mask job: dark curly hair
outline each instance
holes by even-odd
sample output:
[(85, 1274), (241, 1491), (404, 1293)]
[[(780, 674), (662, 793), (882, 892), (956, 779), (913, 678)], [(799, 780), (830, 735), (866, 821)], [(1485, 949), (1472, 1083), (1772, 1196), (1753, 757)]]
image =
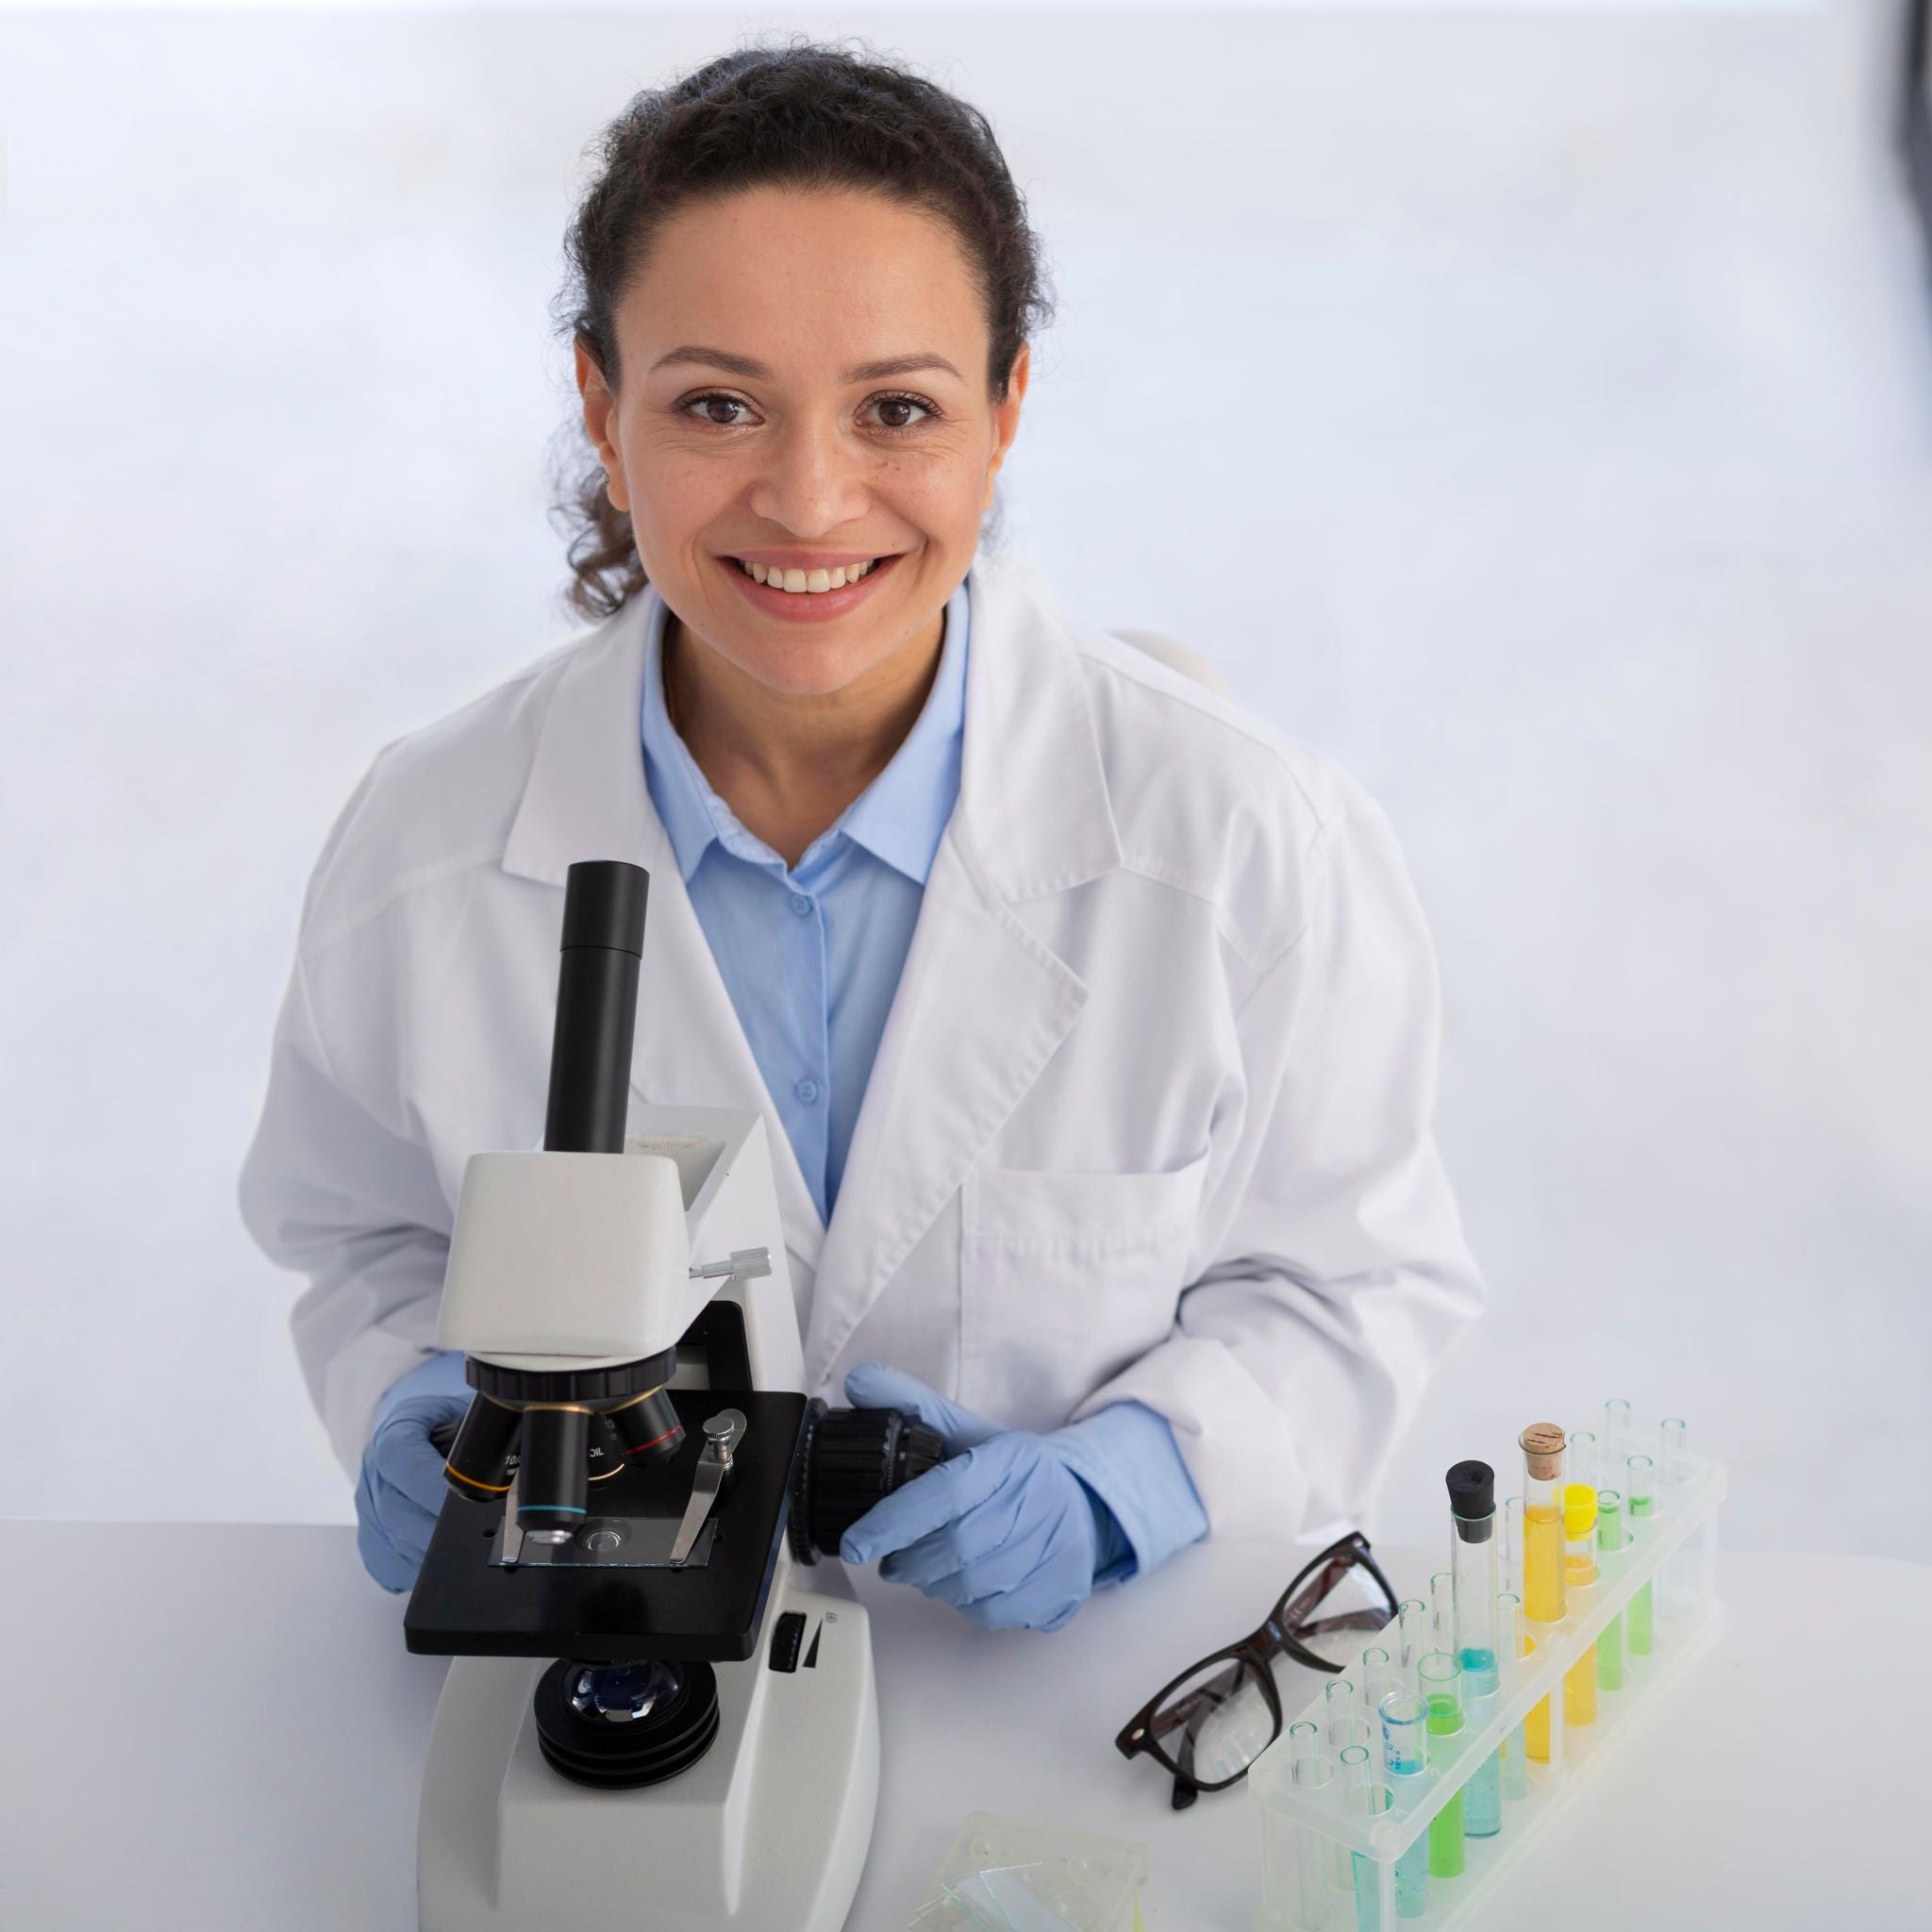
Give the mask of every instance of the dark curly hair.
[[(570, 277), (557, 306), (559, 329), (584, 346), (614, 390), (620, 375), (613, 313), (662, 224), (685, 205), (760, 185), (865, 190), (932, 211), (952, 225), (973, 266), (991, 325), (987, 385), (995, 404), (1006, 399), (1016, 355), (1053, 312), (1041, 247), (988, 121), (979, 110), (901, 65), (796, 36), (783, 44), (741, 47), (659, 89), (640, 92), (603, 134), (595, 149), (600, 164), (566, 234)], [(580, 427), (569, 444), (556, 518), (569, 537), (570, 606), (587, 618), (604, 618), (621, 608), (647, 581), (629, 518), (610, 503), (595, 455), (586, 466)]]

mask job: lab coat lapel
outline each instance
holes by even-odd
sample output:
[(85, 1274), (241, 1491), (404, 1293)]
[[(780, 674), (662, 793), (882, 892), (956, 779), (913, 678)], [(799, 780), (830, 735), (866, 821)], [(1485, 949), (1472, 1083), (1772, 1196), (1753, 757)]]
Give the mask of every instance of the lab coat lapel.
[(610, 857), (640, 864), (651, 874), (631, 1084), (635, 1093), (647, 1103), (737, 1108), (764, 1115), (786, 1245), (797, 1262), (817, 1269), (824, 1227), (702, 930), (644, 778), (639, 724), (648, 599), (641, 594), (584, 643), (559, 678), (541, 726), (529, 780), (506, 848), (505, 871), (563, 888), (571, 862)]
[(1121, 854), (1082, 671), (1048, 592), (1020, 566), (979, 561), (971, 575), (972, 625), (959, 800), (933, 864), (905, 967), (869, 1080), (821, 1259), (806, 1344), (807, 1389), (816, 1384), (1077, 1021), (1088, 991), (1080, 976), (1028, 929), (1020, 908), (1025, 899), (1075, 886), (1118, 865)]

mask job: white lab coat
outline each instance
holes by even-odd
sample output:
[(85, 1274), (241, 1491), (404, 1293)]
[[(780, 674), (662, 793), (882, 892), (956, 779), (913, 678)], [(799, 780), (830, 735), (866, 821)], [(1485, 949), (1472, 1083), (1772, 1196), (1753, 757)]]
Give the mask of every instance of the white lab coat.
[(308, 890), (261, 1119), (240, 1180), (244, 1222), (270, 1257), (310, 1277), (291, 1323), (308, 1382), (345, 1469), (358, 1464), (379, 1393), (431, 1349), (453, 1212), (470, 1154), (538, 1145), (543, 1126), (566, 867), (579, 858), (626, 858), (652, 874), (632, 1084), (642, 1101), (759, 1108), (767, 1120), (810, 1391), (841, 1401), (843, 1371), (863, 1358), (895, 1365), (1008, 1425), (1045, 1429), (1129, 1397), (1167, 1417), (1215, 1534), (1306, 1534), (1358, 1512), (1444, 1347), (1484, 1298), (1432, 1135), (1440, 1013), (1431, 940), (1387, 818), (1344, 773), (1136, 649), (1068, 617), (1028, 566), (975, 560), (960, 799), (937, 855), (828, 1227), (822, 1224), (700, 928), (645, 786), (639, 740), (642, 598), (456, 713), (382, 750), (332, 828)]

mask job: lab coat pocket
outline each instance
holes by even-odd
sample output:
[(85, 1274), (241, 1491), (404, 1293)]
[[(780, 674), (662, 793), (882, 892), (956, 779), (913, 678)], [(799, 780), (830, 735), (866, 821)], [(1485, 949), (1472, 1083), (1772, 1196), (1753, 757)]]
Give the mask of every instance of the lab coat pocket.
[(1171, 1333), (1208, 1162), (1206, 1155), (1174, 1171), (1115, 1173), (984, 1169), (968, 1174), (961, 1191), (961, 1401), (1007, 1425), (1043, 1429), (1060, 1426), (1079, 1400)]

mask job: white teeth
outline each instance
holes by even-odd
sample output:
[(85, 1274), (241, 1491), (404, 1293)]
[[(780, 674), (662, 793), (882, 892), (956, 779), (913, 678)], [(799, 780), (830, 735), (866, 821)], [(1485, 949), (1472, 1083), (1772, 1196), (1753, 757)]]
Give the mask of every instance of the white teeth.
[(877, 558), (861, 564), (808, 571), (796, 568), (781, 570), (755, 562), (740, 564), (756, 581), (794, 593), (807, 594), (820, 593), (858, 582), (873, 569)]

